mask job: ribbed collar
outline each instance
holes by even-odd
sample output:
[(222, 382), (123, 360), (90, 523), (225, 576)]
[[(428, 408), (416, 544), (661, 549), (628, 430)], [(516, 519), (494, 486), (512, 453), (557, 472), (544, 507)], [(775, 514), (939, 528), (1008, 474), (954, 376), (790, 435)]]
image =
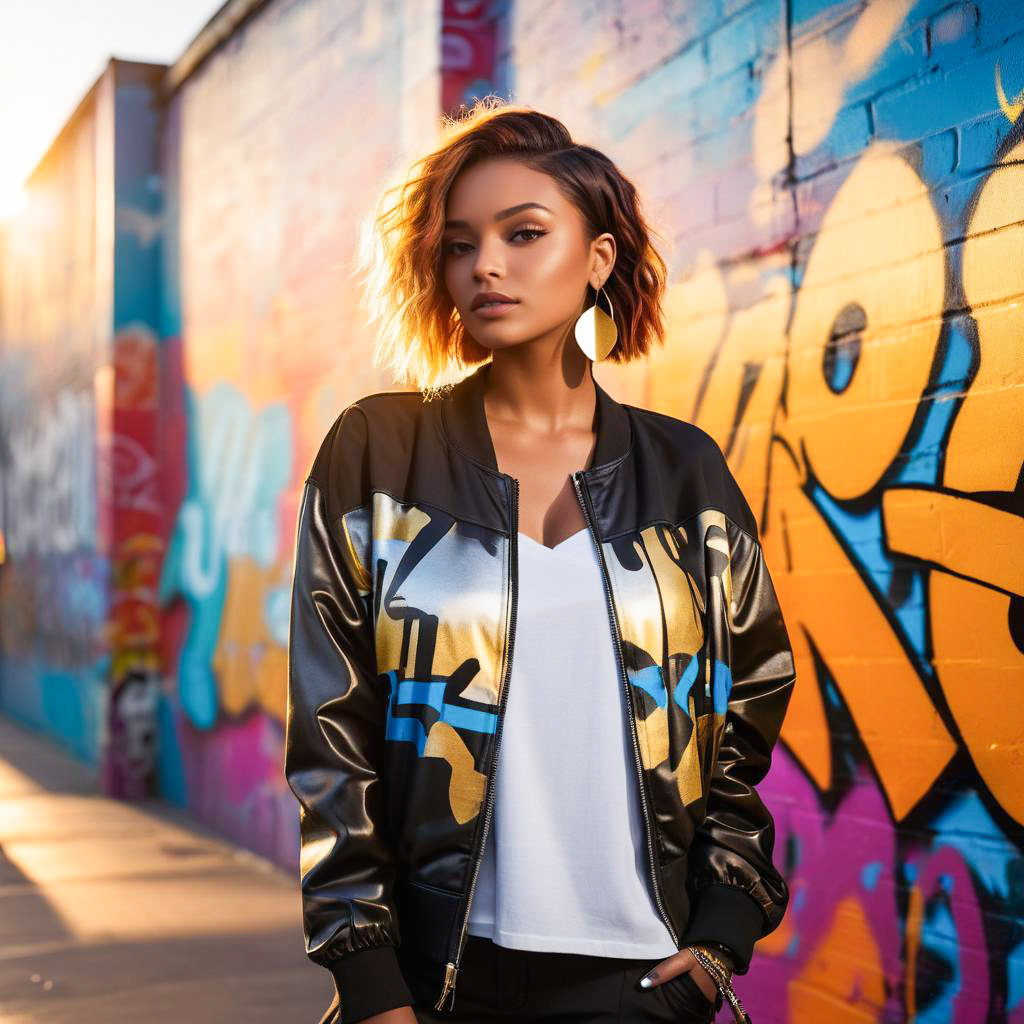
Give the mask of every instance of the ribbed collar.
[[(450, 441), (477, 462), (495, 472), (499, 471), (484, 407), (484, 395), (491, 362), (487, 362), (458, 382), (442, 398), (442, 420)], [(592, 473), (618, 460), (628, 451), (631, 441), (631, 429), (629, 416), (623, 405), (611, 397), (595, 380), (596, 400), (595, 416), (596, 444), (590, 464), (585, 473)]]

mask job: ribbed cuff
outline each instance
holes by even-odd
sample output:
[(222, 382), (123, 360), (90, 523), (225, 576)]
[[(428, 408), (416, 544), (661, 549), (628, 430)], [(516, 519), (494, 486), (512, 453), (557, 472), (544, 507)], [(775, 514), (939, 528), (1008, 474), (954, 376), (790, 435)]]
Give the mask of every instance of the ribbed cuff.
[(682, 946), (707, 942), (719, 942), (733, 953), (734, 973), (740, 975), (748, 972), (755, 942), (762, 934), (764, 918), (760, 905), (744, 891), (733, 885), (713, 883), (700, 889), (696, 895), (690, 918), (682, 937)]
[(401, 971), (393, 944), (354, 951), (337, 960), (331, 961), (328, 966), (336, 984), (340, 1005), (337, 1024), (352, 1024), (387, 1010), (413, 1005), (414, 999)]

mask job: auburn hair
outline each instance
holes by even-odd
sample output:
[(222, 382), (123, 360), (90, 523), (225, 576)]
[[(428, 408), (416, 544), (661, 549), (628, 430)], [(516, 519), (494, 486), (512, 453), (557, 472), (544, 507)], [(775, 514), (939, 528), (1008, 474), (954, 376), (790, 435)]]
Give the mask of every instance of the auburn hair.
[[(468, 368), (487, 361), (492, 353), (468, 335), (443, 282), (442, 238), (447, 197), (460, 170), (491, 157), (513, 158), (552, 177), (566, 198), (581, 212), (587, 243), (605, 231), (616, 238), (615, 268), (603, 288), (611, 300), (619, 338), (608, 360), (624, 363), (645, 356), (654, 342), (664, 343), (665, 327), (662, 299), (667, 277), (666, 264), (652, 243), (650, 236), (665, 237), (649, 223), (635, 187), (606, 155), (591, 146), (575, 143), (563, 123), (524, 104), (513, 104), (491, 94), (441, 120), (440, 146), (412, 162), (402, 181), (384, 189), (376, 208), (363, 218), (355, 265), (363, 287), (363, 304), (378, 327), (373, 367), (389, 372), (397, 383), (412, 384), (426, 394), (460, 379)], [(588, 284), (586, 308), (597, 294)]]

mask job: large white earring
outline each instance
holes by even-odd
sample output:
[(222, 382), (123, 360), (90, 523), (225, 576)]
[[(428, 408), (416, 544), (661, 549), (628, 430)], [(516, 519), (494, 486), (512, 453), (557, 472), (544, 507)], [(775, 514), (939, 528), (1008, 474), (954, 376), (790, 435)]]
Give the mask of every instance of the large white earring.
[(618, 336), (610, 297), (605, 293), (610, 312), (606, 313), (598, 306), (600, 295), (604, 290), (602, 285), (595, 297), (595, 303), (584, 311), (577, 319), (574, 328), (575, 339), (581, 350), (593, 361), (603, 361), (615, 346)]

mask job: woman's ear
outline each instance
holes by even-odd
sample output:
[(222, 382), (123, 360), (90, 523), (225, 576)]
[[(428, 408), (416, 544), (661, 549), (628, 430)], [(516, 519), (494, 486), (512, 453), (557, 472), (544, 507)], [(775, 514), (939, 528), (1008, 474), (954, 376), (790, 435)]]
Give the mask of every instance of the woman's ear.
[(592, 269), (590, 282), (595, 291), (604, 284), (611, 275), (614, 267), (617, 249), (614, 237), (611, 233), (605, 232), (598, 236), (591, 244)]

